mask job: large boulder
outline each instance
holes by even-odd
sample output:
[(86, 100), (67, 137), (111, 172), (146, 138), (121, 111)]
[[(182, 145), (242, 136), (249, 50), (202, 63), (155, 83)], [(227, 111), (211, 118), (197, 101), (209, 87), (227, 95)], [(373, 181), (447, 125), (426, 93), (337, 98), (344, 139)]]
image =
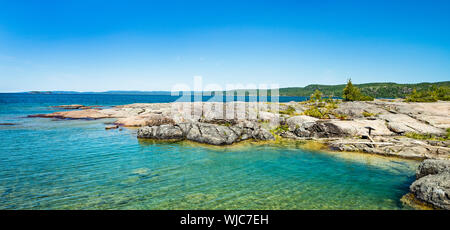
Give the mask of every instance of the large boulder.
[(261, 128), (262, 129), (257, 129), (252, 131), (251, 134), (252, 138), (258, 140), (275, 140), (274, 136), (268, 130)]
[(243, 121), (233, 125), (226, 126), (224, 125), (212, 124), (197, 122), (188, 122), (176, 124), (168, 124), (157, 126), (151, 126), (143, 127), (138, 130), (138, 138), (163, 139), (174, 139), (181, 140), (185, 139), (201, 143), (216, 145), (227, 145), (244, 140), (250, 139), (263, 140), (275, 140), (274, 136), (268, 131), (265, 129), (260, 127), (257, 123), (248, 121)]
[(424, 177), (424, 176), (438, 174), (445, 172), (450, 172), (450, 160), (443, 160), (427, 159), (422, 162), (419, 166), (416, 172), (416, 175), (417, 179)]
[(270, 112), (260, 111), (258, 115), (259, 120), (271, 123), (279, 123), (280, 119), (280, 118), (279, 114), (272, 113)]
[(165, 124), (167, 125), (153, 126), (149, 126), (143, 127), (139, 129), (138, 130), (137, 136), (140, 138), (161, 139), (170, 139), (179, 140), (184, 139), (184, 134), (181, 129), (180, 127), (170, 124)]
[(339, 137), (343, 137), (348, 135), (344, 131), (334, 124), (330, 122), (306, 122), (301, 126), (296, 128), (294, 131), (295, 134), (300, 137), (311, 137), (320, 138)]
[(443, 209), (450, 210), (450, 172), (445, 172), (433, 175), (429, 175), (422, 177), (414, 182), (410, 187), (410, 190), (415, 197), (420, 200), (430, 204), (438, 208)]
[(304, 115), (301, 115), (297, 116), (291, 117), (286, 120), (286, 124), (288, 125), (290, 131), (293, 131), (301, 127), (307, 123), (313, 123), (319, 120), (319, 119), (309, 116)]
[(240, 135), (230, 128), (226, 126), (217, 125), (213, 124), (198, 123), (193, 126), (187, 134), (186, 139), (197, 142), (215, 145), (219, 145), (230, 144), (234, 143), (238, 139)]

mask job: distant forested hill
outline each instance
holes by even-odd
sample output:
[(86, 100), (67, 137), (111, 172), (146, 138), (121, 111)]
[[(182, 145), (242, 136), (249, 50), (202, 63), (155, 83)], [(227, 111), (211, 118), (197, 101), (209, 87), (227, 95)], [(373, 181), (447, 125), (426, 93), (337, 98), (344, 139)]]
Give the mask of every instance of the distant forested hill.
[[(354, 84), (356, 86), (365, 94), (377, 98), (402, 98), (411, 93), (414, 88), (418, 91), (426, 90), (433, 86), (439, 87), (442, 86), (450, 87), (450, 81), (446, 81), (444, 82), (428, 83), (408, 84), (386, 83), (378, 83)], [(305, 87), (300, 87), (280, 88), (278, 93), (282, 96), (300, 96), (309, 97), (317, 89), (321, 91), (325, 97), (328, 96), (341, 97), (346, 84), (338, 85), (316, 85), (309, 85)], [(139, 95), (171, 95), (171, 91), (117, 91), (95, 92), (86, 92), (64, 91), (32, 91), (26, 93), (37, 94), (116, 94)], [(241, 89), (243, 90), (233, 90), (234, 92), (245, 91), (248, 95), (248, 90)], [(222, 94), (226, 94), (225, 90)], [(270, 90), (267, 94), (270, 95)]]
[[(387, 83), (378, 83), (354, 84), (356, 86), (360, 89), (362, 93), (377, 98), (403, 98), (407, 95), (411, 93), (414, 88), (418, 91), (420, 91), (428, 89), (434, 85), (438, 87), (443, 86), (450, 87), (450, 81), (443, 82), (429, 83), (407, 84)], [(345, 84), (340, 85), (309, 85), (305, 87), (300, 87), (280, 88), (279, 92), (281, 96), (310, 96), (317, 89), (321, 91), (325, 96), (332, 96), (341, 97)]]

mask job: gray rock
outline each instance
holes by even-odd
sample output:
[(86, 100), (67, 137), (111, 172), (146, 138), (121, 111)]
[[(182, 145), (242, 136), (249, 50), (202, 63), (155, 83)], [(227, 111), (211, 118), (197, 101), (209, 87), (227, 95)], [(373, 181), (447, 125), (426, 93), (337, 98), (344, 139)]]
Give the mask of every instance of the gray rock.
[(297, 116), (291, 117), (286, 120), (286, 124), (289, 126), (289, 130), (292, 131), (303, 126), (306, 123), (316, 122), (319, 119), (309, 116), (304, 115), (301, 115)]
[(424, 134), (432, 134), (441, 135), (445, 133), (443, 129), (437, 128), (404, 114), (384, 114), (379, 116), (382, 120), (383, 119), (388, 122), (388, 128), (392, 131), (398, 133), (410, 132), (414, 132)]
[(265, 129), (257, 129), (252, 132), (252, 137), (257, 140), (275, 140), (275, 137), (270, 132)]
[(192, 127), (186, 137), (188, 139), (196, 142), (217, 145), (231, 144), (237, 141), (239, 136), (231, 129), (229, 127), (211, 124), (198, 123)]
[(340, 128), (334, 124), (330, 122), (306, 122), (301, 126), (295, 129), (294, 133), (298, 136), (301, 137), (314, 137), (319, 138), (340, 137), (344, 137), (349, 135)]
[(165, 124), (167, 125), (153, 126), (148, 126), (140, 128), (139, 127), (137, 135), (140, 138), (163, 139), (174, 139), (179, 140), (184, 138), (184, 134), (179, 126), (172, 125), (170, 124)]
[(417, 179), (424, 177), (424, 176), (438, 174), (445, 172), (450, 172), (450, 160), (443, 160), (427, 159), (422, 162), (419, 166), (416, 172), (416, 175)]
[(339, 104), (338, 103), (338, 108), (334, 110), (334, 112), (340, 114), (345, 115), (350, 118), (362, 118), (364, 117), (363, 112), (366, 112), (374, 114), (380, 114), (387, 113), (387, 111), (372, 104), (367, 102), (355, 101), (353, 102), (343, 102)]
[(173, 124), (175, 123), (174, 120), (168, 117), (164, 116), (160, 114), (151, 114), (147, 119), (145, 125), (148, 126), (156, 126), (166, 124)]
[(444, 172), (442, 173), (433, 175), (429, 175), (422, 177), (414, 182), (410, 187), (410, 191), (413, 193), (416, 198), (420, 200), (430, 204), (438, 208), (443, 209), (450, 210), (450, 172)]
[(442, 141), (432, 140), (428, 140), (426, 141), (429, 145), (436, 146), (445, 147), (449, 148), (450, 146), (450, 140)]
[(279, 114), (272, 113), (270, 112), (260, 111), (258, 115), (259, 120), (264, 122), (268, 122), (271, 127), (275, 127), (279, 125), (281, 120), (280, 118), (281, 118)]
[(186, 123), (181, 123), (177, 124), (178, 128), (179, 126), (183, 134), (183, 136), (187, 136), (187, 135), (190, 131), (193, 126), (193, 123), (185, 122)]
[(403, 134), (407, 132), (415, 132), (415, 130), (409, 127), (403, 123), (397, 122), (388, 122), (387, 127), (390, 130), (395, 133), (399, 134)]
[(372, 136), (388, 136), (393, 134), (386, 126), (384, 121), (380, 120), (355, 119), (353, 120), (334, 120), (328, 121), (338, 127), (338, 128), (343, 131), (341, 132), (347, 134), (347, 136), (357, 136), (368, 135), (368, 129), (365, 127), (370, 127), (374, 128), (371, 133)]
[(216, 145), (227, 145), (252, 138), (258, 140), (274, 140), (274, 137), (268, 130), (261, 128), (256, 122), (244, 121), (232, 126), (228, 126), (196, 122), (186, 123), (159, 125), (161, 126), (149, 126), (140, 128), (137, 134), (139, 138), (164, 139), (179, 139), (177, 140), (185, 139), (201, 143)]

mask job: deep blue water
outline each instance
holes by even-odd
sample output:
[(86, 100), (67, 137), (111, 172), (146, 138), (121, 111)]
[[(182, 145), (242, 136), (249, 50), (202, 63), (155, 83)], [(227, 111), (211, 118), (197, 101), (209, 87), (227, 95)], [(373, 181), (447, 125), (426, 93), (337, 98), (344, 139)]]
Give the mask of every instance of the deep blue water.
[[(414, 179), (414, 172), (418, 162), (353, 153), (326, 153), (302, 149), (300, 143), (258, 145), (250, 143), (227, 147), (212, 147), (185, 142), (169, 143), (137, 140), (135, 129), (104, 130), (105, 123), (112, 120), (56, 120), (40, 118), (24, 118), (30, 114), (54, 112), (52, 105), (71, 104), (100, 105), (108, 106), (140, 102), (169, 102), (177, 99), (169, 96), (140, 95), (56, 95), (0, 94), (0, 123), (15, 123), (15, 125), (0, 125), (0, 209), (405, 209), (399, 200), (408, 191), (408, 187)], [(293, 97), (279, 100), (292, 101)]]

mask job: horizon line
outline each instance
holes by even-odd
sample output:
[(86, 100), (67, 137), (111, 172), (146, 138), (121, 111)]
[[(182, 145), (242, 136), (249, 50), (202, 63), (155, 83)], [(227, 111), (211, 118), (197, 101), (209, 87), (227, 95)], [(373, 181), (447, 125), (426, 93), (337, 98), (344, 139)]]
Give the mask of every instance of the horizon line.
[[(172, 90), (116, 90), (94, 91), (88, 91), (66, 90), (29, 90), (27, 91), (9, 91), (5, 92), (5, 91), (0, 92), (1, 93), (30, 93), (34, 92), (39, 93), (44, 93), (48, 92), (55, 93), (53, 92), (68, 93), (70, 92), (75, 93), (97, 93), (120, 92), (133, 92), (137, 93), (138, 92), (147, 93), (164, 92), (164, 93), (168, 92), (172, 92)], [(429, 82), (407, 83), (385, 82), (374, 82), (358, 83), (354, 83), (354, 85), (375, 84), (391, 84), (406, 85), (429, 84), (436, 84), (441, 83), (450, 82), (450, 81), (439, 81), (435, 82)], [(345, 85), (346, 83), (342, 84), (309, 84), (305, 86), (280, 87), (278, 88), (266, 88), (266, 90), (282, 89), (293, 88), (303, 88), (314, 85), (321, 86), (336, 86)], [(253, 89), (251, 88), (236, 88), (238, 89), (225, 90), (221, 90), (221, 91), (244, 90), (262, 90), (258, 88)], [(190, 90), (192, 92), (214, 92), (220, 90), (210, 91), (203, 91), (205, 90), (200, 91)], [(189, 92), (189, 91), (173, 91), (176, 92)]]

